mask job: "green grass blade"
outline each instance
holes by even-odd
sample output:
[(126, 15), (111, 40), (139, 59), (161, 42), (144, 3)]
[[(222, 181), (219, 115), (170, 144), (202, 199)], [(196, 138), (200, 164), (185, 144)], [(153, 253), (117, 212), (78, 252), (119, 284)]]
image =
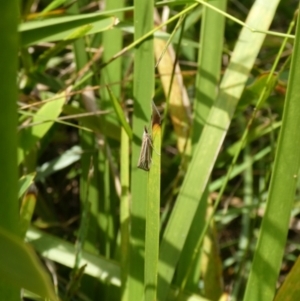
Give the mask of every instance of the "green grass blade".
[[(121, 139), (121, 151), (125, 151), (121, 155), (121, 168), (121, 181), (120, 185), (121, 191), (117, 191), (121, 200), (120, 211), (120, 217), (115, 216), (115, 208), (118, 204), (119, 200), (116, 196), (116, 192), (108, 185), (110, 178), (109, 169), (105, 169), (105, 188), (107, 192), (104, 197), (106, 217), (107, 221), (107, 229), (102, 229), (107, 232), (106, 247), (110, 254), (111, 258), (119, 259), (121, 263), (121, 294), (122, 298), (126, 298), (126, 288), (128, 273), (128, 259), (129, 223), (128, 219), (129, 209), (128, 199), (129, 163), (129, 151), (128, 149), (129, 143), (123, 135), (124, 128), (130, 136), (131, 129), (127, 121), (122, 107), (125, 103), (122, 97), (121, 91), (122, 85), (113, 83), (120, 83), (122, 80), (122, 68), (123, 58), (120, 58), (111, 64), (101, 69), (100, 81), (100, 85), (107, 88), (99, 90), (101, 98), (100, 109), (107, 109), (112, 111), (112, 114), (106, 115), (103, 119), (114, 124), (120, 129), (118, 139), (118, 143)], [(113, 29), (108, 31), (103, 32), (102, 36), (94, 40), (94, 47), (102, 46), (104, 50), (101, 61), (105, 61), (115, 53), (119, 51), (123, 46), (122, 32), (118, 29)], [(117, 8), (122, 9), (124, 5), (124, 1), (112, 0), (106, 1), (106, 9), (110, 11)], [(121, 228), (119, 232), (121, 240), (116, 241), (114, 225), (119, 224), (118, 218), (122, 219), (120, 223)], [(124, 18), (122, 10), (113, 15), (121, 20)], [(119, 180), (119, 176), (117, 170), (111, 170), (115, 173), (110, 172), (115, 179)], [(108, 148), (109, 140), (105, 138), (106, 148)], [(119, 292), (115, 298), (119, 298)], [(111, 158), (107, 158), (108, 163)], [(113, 292), (114, 296), (117, 293)]]
[[(219, 96), (211, 110), (208, 119), (201, 136), (196, 146), (194, 153), (171, 216), (163, 237), (160, 252), (160, 259), (159, 272), (162, 279), (162, 284), (159, 290), (158, 300), (165, 300), (175, 269), (177, 263), (200, 200), (206, 186), (219, 151), (228, 129), (232, 117), (239, 99), (245, 86), (250, 71), (263, 42), (265, 35), (251, 32), (249, 29), (243, 28), (231, 58), (231, 61), (225, 73), (221, 84)], [(278, 4), (278, 0), (274, 1), (269, 1), (267, 6), (258, 1), (254, 3), (248, 17), (247, 22), (250, 26), (264, 30), (268, 29), (272, 20)]]
[(161, 125), (155, 124), (152, 131), (153, 146), (152, 155), (152, 161), (151, 168), (149, 172), (148, 191), (149, 196), (147, 201), (146, 210), (146, 230), (145, 253), (145, 301), (150, 301), (157, 300), (157, 288), (158, 262), (159, 250), (160, 208), (160, 176), (161, 172), (160, 163), (160, 154), (159, 154), (161, 147)]
[(274, 169), (272, 176), (268, 194), (267, 206), (261, 227), (257, 245), (244, 299), (245, 301), (256, 300), (273, 300), (277, 280), (284, 251), (292, 206), (293, 206), (300, 164), (299, 147), (300, 149), (300, 113), (299, 109), (300, 89), (299, 83), (300, 75), (300, 71), (299, 67), (300, 61), (300, 22), (297, 22), (296, 36), (291, 65), (288, 88), (286, 97), (281, 130), (276, 153)]
[[(196, 82), (196, 88), (194, 110), (193, 131), (192, 144), (195, 145), (199, 138), (208, 116), (209, 112), (215, 101), (217, 94), (217, 89), (220, 79), (221, 60), (223, 48), (224, 22), (225, 22), (224, 17), (212, 10), (204, 6), (203, 11), (203, 18), (201, 26), (201, 40), (200, 42), (202, 46), (199, 50), (198, 57), (198, 68)], [(212, 5), (222, 10), (226, 10), (227, 1), (215, 1)]]
[[(93, 218), (89, 218), (89, 225), (85, 240), (84, 251), (88, 251), (94, 254), (99, 254), (99, 237), (104, 237), (99, 235), (100, 230), (99, 223), (99, 203), (98, 201), (102, 196), (99, 191), (102, 186), (99, 169), (98, 147), (96, 145), (95, 140), (96, 136), (95, 133), (89, 133), (84, 131), (80, 131), (79, 134), (80, 145), (83, 151), (80, 162), (81, 164), (80, 189), (79, 195), (82, 208), (84, 208), (88, 201), (90, 204), (90, 209), (89, 213)], [(82, 70), (88, 63), (90, 58), (86, 50), (86, 44), (84, 38), (74, 41), (73, 48), (77, 71)], [(99, 284), (97, 280), (86, 277), (84, 277), (81, 286), (88, 294), (90, 298), (94, 298), (96, 294), (96, 289)], [(85, 107), (87, 111), (92, 111), (96, 107), (95, 103), (95, 96), (92, 90), (90, 93), (83, 93), (80, 98), (82, 107)], [(79, 7), (80, 3), (75, 2), (69, 9), (69, 13), (74, 14), (79, 14)], [(89, 178), (89, 174), (91, 167), (91, 161), (93, 165), (93, 174), (92, 178)], [(81, 266), (85, 264), (83, 252), (80, 262)], [(90, 78), (86, 84), (90, 86), (92, 82)], [(72, 269), (74, 267), (75, 257), (71, 266)], [(100, 118), (96, 118), (97, 125)], [(89, 274), (86, 267), (85, 272)], [(100, 246), (103, 246), (102, 241)], [(86, 219), (84, 215), (81, 216)]]
[[(122, 81), (123, 75), (122, 65), (124, 61), (123, 58), (119, 58), (109, 65), (101, 69), (101, 83), (107, 87), (107, 90), (104, 89), (100, 90), (102, 101), (102, 107), (116, 111), (113, 116), (107, 116), (106, 121), (121, 127), (119, 135), (120, 143), (120, 182), (121, 186), (120, 207), (120, 227), (119, 232), (120, 242), (118, 240), (114, 258), (120, 259), (121, 275), (121, 300), (128, 301), (128, 285), (129, 263), (129, 244), (130, 222), (130, 145), (130, 141), (132, 138), (132, 132), (122, 106), (125, 106), (125, 102), (122, 98), (122, 85), (113, 85), (108, 88), (111, 83), (118, 83)], [(123, 48), (123, 39), (122, 30), (114, 29), (103, 33), (102, 45), (104, 46), (103, 61), (105, 61)], [(106, 9), (111, 11), (118, 8), (125, 9), (124, 5), (124, 1), (116, 0), (106, 1)], [(124, 11), (115, 12), (115, 16), (121, 20), (124, 20)], [(113, 206), (112, 207), (112, 218), (115, 218)]]
[(21, 40), (22, 46), (28, 46), (36, 43), (43, 42), (48, 42), (52, 41), (63, 40), (73, 33), (77, 29), (89, 24), (92, 25), (92, 29), (87, 34), (92, 34), (110, 29), (115, 25), (116, 21), (116, 17), (107, 17), (95, 14), (84, 14), (86, 15), (68, 16), (62, 17), (24, 23), (20, 25), (19, 31), (21, 35)]
[[(2, 16), (0, 19), (0, 42), (1, 46), (0, 55), (0, 63), (1, 67), (0, 80), (0, 139), (1, 143), (0, 154), (0, 164), (1, 168), (0, 177), (0, 193), (3, 198), (0, 204), (0, 226), (13, 234), (19, 234), (19, 221), (18, 214), (19, 210), (18, 201), (18, 184), (17, 155), (17, 137), (16, 133), (17, 123), (16, 105), (17, 95), (16, 79), (18, 60), (18, 37), (17, 30), (19, 14), (19, 1), (13, 0), (8, 2), (4, 1), (0, 1), (0, 9)], [(0, 283), (0, 294), (1, 298), (10, 301), (20, 300), (20, 289), (15, 289), (3, 282), (3, 278), (8, 277), (1, 272), (2, 279)]]
[[(200, 47), (198, 55), (198, 71), (196, 81), (196, 89), (194, 106), (193, 135), (192, 139), (194, 145), (199, 139), (199, 137), (209, 113), (211, 107), (215, 101), (217, 94), (223, 47), (223, 39), (225, 18), (220, 14), (204, 6), (203, 11), (203, 16), (201, 24)], [(200, 233), (198, 230), (204, 227), (208, 201), (208, 193), (203, 194), (202, 206), (199, 206), (196, 213), (188, 236), (183, 249), (178, 266), (178, 276), (181, 289), (185, 289), (189, 291), (198, 292), (198, 281), (201, 271), (206, 271), (205, 275), (202, 274), (204, 290), (207, 298), (216, 299), (220, 297), (222, 290), (220, 286), (221, 282), (219, 278), (220, 272), (219, 260), (214, 260), (213, 256), (217, 257), (216, 252), (210, 252), (208, 248), (213, 250), (215, 246), (214, 240), (207, 234), (206, 247), (203, 248), (208, 251), (210, 255), (205, 254), (208, 252), (203, 251), (203, 258), (200, 251), (196, 252), (196, 248)], [(226, 10), (227, 2), (222, 0), (213, 2), (213, 5), (223, 10)], [(196, 253), (197, 256), (191, 255)], [(202, 262), (201, 268), (200, 261)]]
[(265, 29), (261, 29), (255, 26), (255, 24), (248, 24), (247, 22), (243, 22), (236, 18), (231, 16), (231, 15), (216, 8), (212, 5), (210, 4), (206, 1), (200, 0), (195, 0), (198, 2), (217, 11), (225, 16), (231, 20), (232, 20), (238, 24), (248, 29), (252, 32), (260, 33), (282, 37), (294, 38), (294, 36), (293, 35), (289, 35), (282, 33), (264, 30)]
[(69, 0), (55, 0), (53, 1), (46, 6), (47, 7), (43, 9), (42, 13), (45, 13), (55, 9), (56, 8), (57, 8)]
[[(67, 267), (73, 268), (75, 260), (75, 246), (69, 242), (32, 227), (31, 226), (26, 234), (26, 238), (31, 244), (35, 249), (36, 251), (46, 258), (50, 259)], [(85, 273), (105, 282), (106, 281), (115, 286), (120, 286), (120, 269), (117, 263), (113, 261), (106, 259), (99, 255), (95, 255), (87, 251), (83, 251), (81, 264), (87, 264), (85, 271)]]
[(35, 209), (37, 198), (37, 189), (35, 185), (32, 185), (29, 189), (25, 195), (22, 200), (20, 211), (20, 225), (21, 237), (24, 238), (27, 231), (31, 222), (33, 214)]
[(111, 101), (116, 114), (117, 114), (118, 119), (122, 126), (125, 130), (129, 138), (132, 139), (132, 131), (129, 124), (126, 120), (123, 110), (120, 104), (115, 96), (112, 92), (110, 88), (107, 85), (107, 90), (110, 96)]
[[(134, 89), (133, 93), (134, 99), (133, 134), (131, 172), (131, 192), (132, 196), (131, 211), (130, 263), (130, 267), (128, 287), (129, 291), (128, 300), (139, 300), (143, 299), (144, 289), (144, 264), (145, 232), (146, 206), (148, 195), (148, 189), (147, 185), (148, 173), (143, 170), (137, 168), (137, 164), (139, 156), (141, 144), (141, 139), (144, 127), (149, 125), (151, 113), (151, 103), (154, 91), (154, 63), (153, 38), (150, 37), (139, 45), (135, 51), (134, 64)], [(135, 1), (134, 17), (135, 27), (135, 31), (134, 40), (137, 41), (153, 28), (153, 14), (154, 0), (150, 1)]]
[(36, 173), (32, 173), (21, 177), (18, 182), (19, 186), (19, 188), (18, 197), (21, 198), (33, 182), (34, 179), (36, 175)]
[(128, 301), (128, 289), (127, 282), (129, 270), (129, 255), (130, 221), (130, 201), (129, 184), (130, 180), (129, 167), (130, 162), (129, 157), (129, 143), (130, 143), (128, 135), (124, 129), (122, 129), (121, 134), (121, 147), (120, 170), (120, 177), (122, 190), (121, 193), (120, 216), (120, 222), (121, 244), (120, 248), (121, 254), (121, 258), (120, 262), (121, 266), (122, 300), (123, 301)]
[[(243, 164), (235, 165), (229, 177), (230, 180), (240, 174), (247, 169), (251, 165), (260, 160), (270, 153), (271, 151), (271, 147), (269, 146), (256, 153), (254, 156), (251, 157), (251, 161), (246, 160), (248, 161), (241, 163)], [(213, 182), (209, 185), (209, 190), (212, 192), (217, 190), (221, 188), (223, 184), (227, 177), (227, 175), (226, 175), (219, 178)]]
[(2, 47), (1, 49), (0, 62), (2, 71), (0, 74), (0, 103), (2, 108), (0, 111), (0, 139), (2, 147), (0, 149), (0, 163), (1, 167), (0, 178), (0, 192), (4, 199), (0, 203), (0, 226), (16, 234), (19, 232), (18, 215), (18, 204), (17, 200), (18, 196), (17, 157), (16, 158), (17, 138), (16, 132), (17, 124), (16, 102), (17, 96), (16, 80), (17, 64), (18, 38), (17, 34), (18, 12), (18, 1), (10, 1), (9, 4), (1, 1), (0, 5), (1, 11), (5, 14), (0, 21), (0, 39)]

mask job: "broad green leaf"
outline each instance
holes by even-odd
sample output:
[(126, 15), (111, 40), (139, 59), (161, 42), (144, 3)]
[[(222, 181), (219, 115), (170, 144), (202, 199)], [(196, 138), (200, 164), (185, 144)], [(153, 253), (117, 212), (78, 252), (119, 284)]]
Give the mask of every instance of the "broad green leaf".
[(19, 238), (1, 228), (0, 229), (0, 259), (1, 257), (0, 266), (0, 275), (1, 281), (19, 288), (25, 288), (43, 297), (49, 298), (52, 300), (58, 300), (55, 295), (53, 285), (52, 285), (48, 274), (44, 269), (38, 259), (33, 250)]

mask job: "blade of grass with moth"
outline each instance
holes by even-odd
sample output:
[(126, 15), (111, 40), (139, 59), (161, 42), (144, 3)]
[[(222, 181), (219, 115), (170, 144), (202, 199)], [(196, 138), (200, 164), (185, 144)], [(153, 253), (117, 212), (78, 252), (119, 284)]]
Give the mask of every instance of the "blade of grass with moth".
[(147, 129), (145, 125), (144, 129), (141, 148), (139, 159), (138, 162), (137, 167), (146, 171), (149, 171), (150, 169), (151, 164), (152, 148), (152, 141), (151, 134), (149, 134)]
[[(150, 134), (145, 125), (144, 129), (142, 141), (141, 150), (138, 162), (137, 167), (146, 171), (149, 171), (150, 169), (152, 158), (152, 151), (153, 147), (151, 134)], [(155, 122), (156, 123), (160, 124), (160, 115), (157, 108), (152, 100), (152, 128)]]

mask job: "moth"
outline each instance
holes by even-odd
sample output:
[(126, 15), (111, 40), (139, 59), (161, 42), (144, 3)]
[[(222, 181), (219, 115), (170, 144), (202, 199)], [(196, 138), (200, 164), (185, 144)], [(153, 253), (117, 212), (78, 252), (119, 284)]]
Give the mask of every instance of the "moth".
[(152, 158), (152, 150), (153, 146), (152, 141), (151, 134), (149, 134), (147, 129), (145, 125), (144, 129), (140, 154), (138, 162), (137, 167), (146, 171), (149, 171), (150, 169)]

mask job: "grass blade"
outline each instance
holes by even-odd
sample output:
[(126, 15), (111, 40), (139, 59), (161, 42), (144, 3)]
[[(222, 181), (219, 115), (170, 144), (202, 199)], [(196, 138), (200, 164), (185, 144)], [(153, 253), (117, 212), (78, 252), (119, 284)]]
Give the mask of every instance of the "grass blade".
[[(134, 66), (134, 105), (133, 128), (132, 158), (131, 191), (132, 195), (131, 212), (130, 262), (129, 283), (128, 300), (142, 300), (144, 292), (144, 260), (143, 255), (145, 247), (145, 230), (146, 206), (148, 195), (148, 178), (148, 172), (138, 169), (136, 165), (138, 161), (140, 150), (142, 133), (145, 126), (149, 125), (151, 113), (151, 103), (154, 91), (154, 65), (153, 42), (153, 38), (151, 37), (143, 41), (135, 51)], [(154, 0), (150, 1), (135, 1), (134, 17), (135, 27), (135, 31), (134, 40), (137, 41), (153, 28), (153, 14)]]
[(300, 164), (299, 150), (300, 146), (300, 114), (299, 108), (300, 89), (299, 85), (300, 71), (298, 67), (300, 63), (300, 24), (298, 21), (296, 32), (296, 37), (291, 65), (288, 88), (285, 103), (283, 117), (275, 159), (275, 163), (270, 185), (269, 190), (266, 211), (262, 223), (249, 279), (247, 284), (244, 301), (257, 300), (273, 300), (278, 275), (284, 251), (292, 206), (293, 206)]
[(159, 234), (160, 224), (159, 220), (160, 216), (160, 176), (161, 172), (160, 163), (160, 157), (159, 153), (161, 148), (161, 128), (159, 124), (154, 124), (152, 131), (153, 142), (152, 163), (149, 174), (148, 191), (149, 196), (147, 201), (146, 214), (146, 230), (145, 253), (145, 301), (150, 301), (157, 300), (157, 285), (159, 245)]
[[(225, 73), (221, 85), (219, 95), (215, 104), (212, 108), (200, 139), (197, 144), (194, 153), (171, 216), (163, 237), (160, 252), (160, 259), (159, 272), (163, 280), (159, 292), (158, 298), (160, 301), (165, 300), (175, 269), (177, 263), (201, 197), (205, 190), (209, 177), (226, 134), (232, 117), (247, 80), (250, 71), (264, 39), (265, 35), (251, 32), (248, 28), (243, 28), (233, 53), (230, 64)], [(259, 1), (255, 2), (248, 16), (247, 22), (250, 26), (264, 30), (269, 27), (279, 1), (269, 1), (267, 7)]]

